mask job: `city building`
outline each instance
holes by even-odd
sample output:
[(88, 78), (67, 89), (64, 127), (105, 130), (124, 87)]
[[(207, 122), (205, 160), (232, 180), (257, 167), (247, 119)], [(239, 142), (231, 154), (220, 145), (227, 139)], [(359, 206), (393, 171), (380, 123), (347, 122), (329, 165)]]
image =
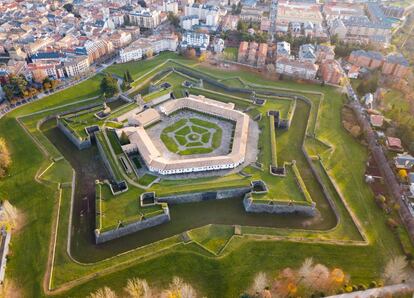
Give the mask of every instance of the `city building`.
[(117, 31), (109, 36), (109, 40), (113, 45), (114, 48), (117, 49), (123, 48), (132, 42), (132, 34), (129, 32), (121, 31)]
[(339, 85), (340, 83), (342, 78), (342, 74), (341, 67), (338, 61), (334, 60), (325, 60), (324, 62), (320, 64), (319, 70), (321, 79), (325, 82), (327, 83)]
[(221, 18), (221, 27), (223, 31), (234, 30), (236, 30), (238, 25), (239, 17), (238, 15), (234, 15), (228, 14)]
[(378, 68), (382, 66), (384, 61), (384, 58), (382, 54), (378, 52), (372, 51), (358, 50), (354, 50), (356, 51), (352, 51), (349, 57), (348, 61), (353, 64), (361, 67), (365, 67), (371, 69)]
[(402, 78), (406, 77), (409, 73), (410, 71), (410, 67), (409, 63), (404, 57), (402, 54), (390, 54), (385, 57), (385, 59), (382, 68), (382, 73), (386, 75), (394, 76), (395, 77)]
[(297, 60), (293, 60), (285, 57), (277, 58), (276, 65), (276, 72), (279, 74), (287, 75), (294, 78), (311, 80), (316, 78), (317, 73), (318, 69), (318, 65), (314, 64), (310, 62), (302, 62)]
[(225, 43), (223, 39), (219, 38), (215, 38), (213, 42), (213, 49), (215, 53), (219, 53), (223, 52), (225, 47)]
[(294, 2), (295, 3), (289, 2), (278, 3), (277, 17), (278, 21), (295, 22), (299, 22), (304, 23), (309, 22), (315, 25), (319, 23), (319, 25), (323, 23), (323, 17), (319, 6), (314, 4)]
[(277, 42), (277, 50), (276, 54), (278, 58), (281, 57), (290, 57), (291, 53), (291, 47), (290, 43), (283, 41), (281, 42)]
[(88, 72), (90, 66), (88, 57), (86, 56), (80, 56), (69, 60), (68, 61), (64, 63), (64, 67), (66, 76), (71, 77), (80, 76)]
[(175, 34), (171, 34), (163, 33), (165, 34), (156, 35), (146, 38), (141, 38), (135, 41), (125, 48), (120, 50), (120, 59), (123, 64), (129, 61), (140, 60), (146, 55), (150, 52), (154, 54), (165, 51), (176, 51), (178, 44), (178, 38)]
[(168, 1), (164, 1), (162, 7), (162, 11), (167, 12), (171, 12), (175, 14), (178, 14), (178, 6), (179, 6), (177, 1), (173, 0), (166, 0)]
[(388, 22), (374, 22), (370, 20), (365, 16), (363, 17), (352, 17), (345, 19), (336, 19), (329, 23), (330, 31), (330, 35), (337, 35), (339, 38), (351, 41), (368, 42), (375, 42), (381, 44), (389, 44), (391, 37), (391, 33), (392, 25)]
[(182, 40), (180, 44), (181, 48), (194, 48), (199, 49), (202, 51), (206, 51), (209, 45), (210, 41), (210, 35), (205, 33), (190, 31), (186, 31), (182, 36)]
[(33, 81), (40, 83), (42, 83), (45, 78), (49, 78), (56, 79), (62, 78), (65, 76), (63, 67), (61, 67), (61, 63), (56, 61), (43, 61), (41, 62), (28, 64), (28, 70), (30, 71)]
[(102, 39), (100, 40), (87, 40), (84, 45), (83, 47), (78, 47), (76, 48), (75, 53), (79, 55), (87, 55), (89, 59), (89, 63), (92, 64), (95, 62), (100, 60), (108, 55), (113, 54), (114, 50), (113, 44), (109, 41)]
[(317, 45), (316, 48), (316, 62), (318, 63), (322, 63), (326, 60), (334, 60), (335, 58), (334, 46), (321, 45)]
[(267, 56), (268, 48), (268, 47), (267, 43), (261, 43), (259, 44), (255, 42), (241, 42), (239, 46), (238, 55), (238, 62), (248, 64), (252, 66), (263, 67), (265, 64)]
[(199, 25), (199, 19), (198, 15), (190, 15), (186, 16), (182, 16), (180, 19), (180, 23), (181, 27), (185, 30), (192, 30), (193, 28), (193, 26)]
[[(193, 110), (234, 122), (235, 126), (234, 138), (231, 147), (231, 151), (229, 154), (210, 157), (203, 157), (179, 159), (169, 159), (156, 147), (146, 131), (144, 126), (122, 128), (116, 131), (119, 137), (125, 131), (131, 143), (123, 146), (122, 147), (125, 153), (131, 153), (138, 152), (149, 170), (162, 175), (166, 175), (206, 171), (228, 169), (235, 168), (244, 162), (246, 153), (250, 119), (248, 115), (234, 109), (234, 104), (230, 103), (224, 103), (206, 98), (203, 96), (192, 96), (168, 101), (160, 106), (160, 111), (167, 116), (168, 116), (180, 110), (187, 109)], [(142, 118), (152, 119), (157, 118), (157, 112), (150, 112), (151, 115)], [(146, 120), (145, 125), (148, 125)]]
[(187, 16), (191, 16), (195, 15), (199, 17), (200, 20), (207, 21), (209, 15), (211, 17), (217, 16), (217, 20), (219, 16), (219, 9), (217, 6), (211, 5), (201, 4), (195, 3), (190, 5), (186, 5), (184, 8), (184, 15)]
[(127, 15), (129, 20), (129, 23), (132, 25), (139, 26), (140, 28), (149, 29), (153, 29), (157, 27), (160, 23), (160, 12), (156, 10), (142, 9), (143, 10), (138, 10), (130, 13)]
[(316, 61), (316, 55), (315, 50), (316, 52), (315, 46), (311, 44), (304, 44), (299, 47), (299, 60), (302, 61), (306, 61), (311, 63), (315, 63)]
[(261, 9), (250, 7), (242, 7), (242, 9), (240, 15), (240, 20), (247, 22), (260, 23), (262, 19), (263, 15), (263, 11)]
[(355, 16), (361, 17), (365, 15), (364, 6), (359, 4), (351, 3), (341, 3), (336, 2), (332, 3), (327, 3), (323, 5), (322, 12), (325, 17), (326, 21), (328, 22), (332, 21), (336, 19), (345, 19), (350, 17)]

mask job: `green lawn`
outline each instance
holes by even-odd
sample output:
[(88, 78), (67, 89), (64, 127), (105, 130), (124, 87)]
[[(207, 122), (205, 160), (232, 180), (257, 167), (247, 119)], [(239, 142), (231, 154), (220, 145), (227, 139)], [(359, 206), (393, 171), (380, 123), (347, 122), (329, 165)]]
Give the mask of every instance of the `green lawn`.
[(108, 138), (110, 142), (111, 147), (113, 148), (116, 155), (123, 154), (123, 151), (117, 135), (116, 136), (116, 132), (112, 130), (108, 130), (107, 132)]
[[(221, 145), (222, 137), (222, 129), (217, 124), (198, 118), (190, 118), (188, 119), (184, 118), (163, 129), (161, 136), (161, 140), (169, 151), (182, 155), (204, 154), (209, 153), (216, 149)], [(211, 141), (210, 146), (204, 147), (204, 146)], [(215, 129), (214, 133), (210, 132), (209, 129)], [(184, 149), (180, 149), (179, 145), (185, 147)], [(174, 136), (170, 136), (171, 132)]]
[[(61, 297), (84, 297), (99, 287), (108, 286), (114, 289), (121, 295), (127, 279), (133, 277), (146, 278), (153, 286), (164, 287), (175, 274), (192, 283), (203, 296), (214, 297), (238, 297), (251, 283), (254, 275), (260, 270), (275, 275), (277, 270), (287, 267), (297, 267), (308, 256), (331, 267), (340, 267), (349, 275), (354, 284), (365, 283), (379, 279), (385, 264), (391, 257), (402, 253), (398, 242), (385, 223), (386, 216), (375, 204), (371, 190), (363, 180), (368, 151), (341, 127), (340, 111), (345, 99), (340, 93), (331, 87), (296, 83), (287, 81), (271, 81), (257, 75), (241, 71), (235, 72), (196, 66), (197, 70), (215, 75), (221, 79), (239, 77), (249, 85), (260, 84), (270, 88), (282, 88), (308, 95), (313, 104), (311, 108), (298, 100), (292, 126), (288, 132), (277, 131), (277, 154), (279, 162), (296, 160), (299, 172), (312, 198), (316, 201), (325, 221), (330, 221), (329, 207), (312, 175), (300, 149), (307, 130), (314, 130), (319, 141), (306, 141), (306, 147), (321, 156), (321, 160), (313, 163), (332, 197), (341, 219), (338, 225), (324, 227), (323, 231), (307, 229), (281, 229), (250, 226), (242, 226), (243, 234), (254, 235), (247, 237), (233, 237), (220, 257), (216, 258), (201, 246), (215, 252), (220, 251), (230, 233), (229, 227), (212, 226), (211, 230), (205, 229), (190, 232), (198, 243), (181, 244), (178, 235), (95, 264), (84, 265), (73, 262), (66, 253), (66, 245), (71, 194), (69, 189), (63, 189), (53, 284), (56, 286), (91, 273), (94, 279), (88, 280), (61, 294)], [(6, 139), (12, 153), (13, 163), (8, 177), (0, 182), (0, 197), (6, 198), (24, 214), (25, 222), (23, 229), (12, 236), (11, 256), (8, 261), (7, 274), (27, 297), (44, 297), (42, 285), (46, 265), (52, 220), (59, 195), (56, 184), (38, 184), (34, 178), (39, 169), (46, 169), (50, 162), (49, 157), (45, 157), (15, 118), (22, 115), (71, 103), (99, 95), (99, 76), (91, 80), (15, 110), (0, 120), (0, 136)], [(234, 174), (223, 177), (201, 178), (193, 180), (164, 180), (150, 188), (161, 195), (187, 191), (210, 190), (212, 185), (218, 189), (233, 186), (247, 186), (251, 180)], [(134, 202), (141, 190), (133, 188), (121, 200), (114, 202), (114, 207), (106, 208), (106, 217), (124, 221), (128, 216), (118, 216), (124, 212), (128, 215), (136, 215)], [(264, 177), (271, 193), (277, 194), (288, 193), (291, 197), (302, 196), (293, 176), (280, 183), (260, 170), (252, 171), (253, 178)], [(59, 153), (35, 126), (42, 114), (21, 119), (27, 130), (54, 158)], [(110, 69), (122, 75), (124, 70), (130, 68), (135, 78), (162, 62), (154, 58), (152, 66), (147, 61), (114, 66)], [(362, 241), (361, 237), (348, 210), (352, 212), (365, 232), (368, 243), (363, 246), (353, 244), (305, 243), (306, 238), (313, 241)], [(196, 90), (219, 100), (235, 102), (238, 107), (247, 108), (251, 104), (230, 94), (223, 96), (215, 90)], [(70, 176), (69, 168), (59, 161), (56, 165), (63, 171), (48, 177), (59, 168), (51, 168), (43, 174), (51, 181), (66, 181)], [(256, 234), (299, 238), (303, 242), (263, 240), (263, 235), (255, 239)], [(269, 146), (262, 146), (260, 161), (268, 164), (271, 160)], [(290, 101), (272, 100), (271, 103), (289, 111)], [(269, 125), (269, 120), (264, 116), (259, 125)], [(264, 144), (269, 144), (269, 139), (264, 136), (259, 141)], [(318, 92), (323, 92), (325, 99), (321, 100)], [(256, 108), (263, 114), (266, 107)], [(308, 125), (303, 119), (310, 119)], [(323, 149), (330, 146), (330, 150)]]
[(104, 136), (103, 132), (100, 131), (95, 134), (97, 142), (101, 144), (103, 151), (108, 161), (114, 176), (113, 178), (118, 182), (119, 182), (124, 180), (121, 171), (123, 171), (118, 164), (111, 153), (109, 145)]
[(226, 60), (237, 61), (238, 53), (238, 48), (227, 47), (224, 49), (223, 56)]
[(234, 227), (230, 226), (209, 225), (197, 229), (191, 230), (189, 234), (192, 240), (197, 242), (204, 247), (215, 254), (219, 254), (220, 252), (228, 242), (233, 235), (234, 231)]
[(98, 106), (93, 108), (74, 113), (68, 114), (61, 117), (61, 120), (67, 128), (68, 127), (71, 131), (73, 131), (76, 136), (81, 139), (85, 139), (88, 136), (85, 129), (90, 126), (95, 125), (103, 125), (103, 120), (98, 119), (95, 115), (98, 111), (103, 111), (103, 106)]
[(143, 175), (143, 176), (139, 178), (138, 182), (142, 185), (147, 186), (157, 179), (159, 177), (150, 174), (147, 174)]
[(97, 207), (97, 215), (100, 219), (101, 232), (117, 228), (120, 223), (124, 225), (141, 220), (143, 215), (147, 218), (161, 213), (162, 209), (160, 205), (157, 205), (145, 207), (140, 207), (139, 197), (143, 190), (133, 189), (130, 191), (113, 196), (108, 185), (103, 185), (99, 184), (97, 187)]
[(72, 169), (71, 165), (65, 160), (63, 159), (49, 165), (45, 170), (40, 177), (40, 178), (53, 183), (70, 183), (72, 180)]

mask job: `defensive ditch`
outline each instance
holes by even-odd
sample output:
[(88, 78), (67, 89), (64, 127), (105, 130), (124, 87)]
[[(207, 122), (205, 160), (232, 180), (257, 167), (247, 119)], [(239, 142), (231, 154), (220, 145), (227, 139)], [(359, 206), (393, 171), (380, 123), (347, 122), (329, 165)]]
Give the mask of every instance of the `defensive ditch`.
[[(239, 197), (227, 200), (216, 200), (170, 206), (171, 222), (135, 233), (107, 243), (98, 245), (94, 245), (95, 209), (95, 180), (109, 178), (100, 159), (96, 146), (80, 151), (71, 143), (57, 127), (46, 122), (42, 127), (45, 134), (71, 164), (77, 173), (77, 183), (74, 208), (72, 234), (72, 256), (79, 261), (87, 263), (95, 262), (128, 250), (151, 243), (188, 230), (210, 224), (220, 224), (265, 227), (290, 228), (301, 228), (325, 230), (334, 227), (336, 223), (336, 219), (330, 207), (317, 186), (310, 187), (316, 189), (315, 200), (322, 216), (317, 220), (309, 220), (309, 217), (294, 214), (280, 215), (246, 213), (243, 206), (243, 198)], [(301, 122), (309, 111), (306, 104), (299, 104), (299, 109), (304, 111), (295, 115), (294, 120)], [(306, 129), (300, 125), (296, 123), (302, 129)], [(303, 136), (299, 133), (298, 138)]]

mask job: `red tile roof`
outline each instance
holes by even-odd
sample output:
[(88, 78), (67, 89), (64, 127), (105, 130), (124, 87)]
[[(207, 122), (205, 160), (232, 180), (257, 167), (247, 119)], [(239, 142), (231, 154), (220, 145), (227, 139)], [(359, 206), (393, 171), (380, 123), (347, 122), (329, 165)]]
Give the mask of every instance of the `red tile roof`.
[(401, 140), (399, 138), (391, 137), (387, 137), (387, 142), (389, 147), (391, 147), (399, 149), (403, 149)]
[(382, 127), (384, 119), (384, 117), (380, 115), (371, 115), (370, 117), (370, 121), (373, 126), (376, 127)]

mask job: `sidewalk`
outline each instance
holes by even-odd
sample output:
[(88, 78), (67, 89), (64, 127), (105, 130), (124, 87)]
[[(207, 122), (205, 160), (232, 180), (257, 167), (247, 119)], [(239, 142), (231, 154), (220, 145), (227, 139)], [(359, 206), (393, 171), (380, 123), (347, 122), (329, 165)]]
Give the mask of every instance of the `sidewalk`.
[(369, 298), (386, 297), (390, 297), (387, 295), (394, 294), (410, 293), (413, 294), (414, 292), (414, 287), (413, 285), (405, 284), (397, 284), (395, 285), (387, 286), (380, 288), (369, 289), (364, 291), (359, 291), (351, 293), (350, 293), (331, 296), (328, 297), (335, 298)]

